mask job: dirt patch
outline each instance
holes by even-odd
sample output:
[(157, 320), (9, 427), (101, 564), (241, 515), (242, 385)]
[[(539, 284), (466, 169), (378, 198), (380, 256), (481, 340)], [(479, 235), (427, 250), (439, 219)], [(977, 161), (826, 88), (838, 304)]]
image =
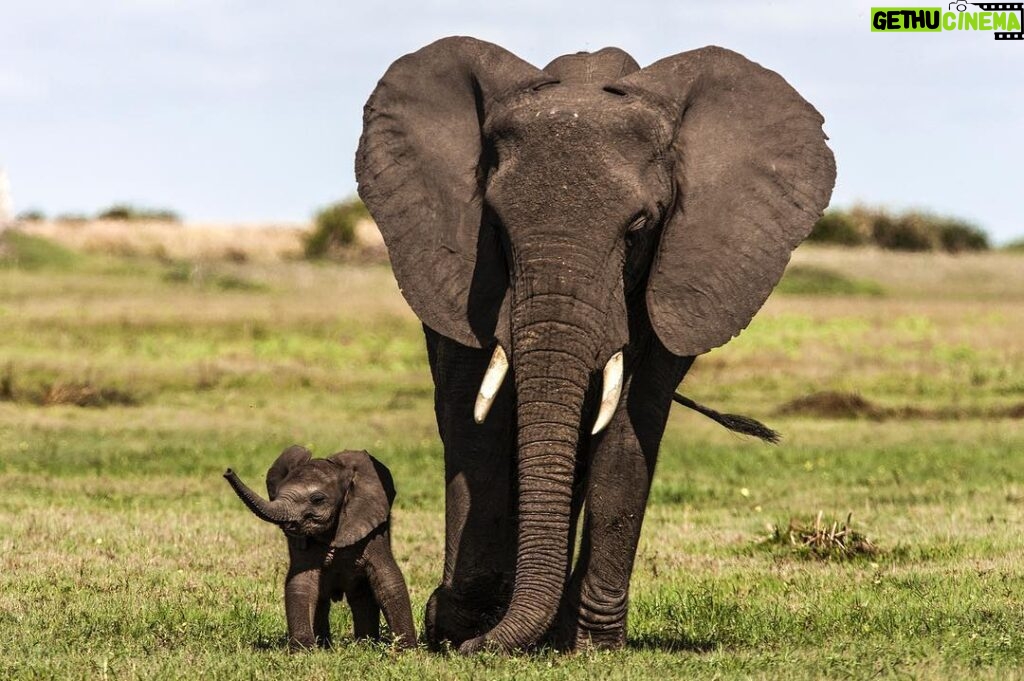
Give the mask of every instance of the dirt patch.
[(0, 377), (0, 401), (14, 401), (13, 375), (13, 363), (8, 363), (5, 367), (3, 374)]
[(780, 415), (838, 419), (866, 418), (880, 420), (892, 418), (928, 419), (936, 420), (980, 419), (1024, 419), (1024, 402), (1008, 405), (983, 408), (945, 407), (930, 409), (912, 406), (886, 407), (876, 404), (856, 393), (832, 391), (824, 391), (797, 398), (782, 405), (776, 413)]
[(857, 394), (841, 392), (827, 391), (820, 392), (797, 398), (781, 406), (778, 410), (778, 414), (785, 415), (812, 416), (822, 418), (881, 418), (886, 411)]
[(1019, 419), (1024, 419), (1024, 402), (1005, 408), (1003, 416), (1004, 418)]

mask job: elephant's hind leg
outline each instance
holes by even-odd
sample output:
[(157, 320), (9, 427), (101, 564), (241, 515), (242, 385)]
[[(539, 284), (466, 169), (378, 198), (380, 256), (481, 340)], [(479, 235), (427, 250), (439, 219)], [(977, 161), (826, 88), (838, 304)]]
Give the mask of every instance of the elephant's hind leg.
[(330, 648), (332, 644), (329, 614), (330, 616), (331, 601), (329, 597), (324, 597), (319, 599), (315, 607), (313, 623), (314, 634), (318, 645), (323, 648)]
[(346, 591), (346, 598), (352, 613), (354, 638), (376, 640), (380, 639), (380, 609), (368, 582), (364, 580)]

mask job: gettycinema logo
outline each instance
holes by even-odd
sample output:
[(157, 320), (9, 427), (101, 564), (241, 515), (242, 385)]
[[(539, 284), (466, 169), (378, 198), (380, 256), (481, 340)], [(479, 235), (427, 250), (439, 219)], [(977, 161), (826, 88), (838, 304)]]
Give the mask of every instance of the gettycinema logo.
[[(1024, 3), (970, 3), (960, 0), (949, 3), (947, 10), (937, 7), (872, 7), (871, 12), (871, 32), (929, 32), (952, 31), (992, 31), (995, 40), (1010, 40), (1024, 42), (1024, 34), (1021, 27), (1024, 22)], [(979, 8), (978, 10), (969, 10), (968, 6)]]

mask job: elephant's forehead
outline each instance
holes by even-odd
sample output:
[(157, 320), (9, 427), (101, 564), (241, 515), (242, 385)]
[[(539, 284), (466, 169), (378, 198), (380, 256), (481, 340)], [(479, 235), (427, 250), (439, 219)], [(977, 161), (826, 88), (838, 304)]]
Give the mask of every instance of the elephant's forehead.
[(607, 91), (598, 83), (556, 83), (521, 95), (510, 101), (488, 121), (488, 131), (498, 137), (507, 136), (522, 138), (538, 136), (548, 141), (562, 139), (577, 144), (590, 142), (603, 145), (614, 144), (618, 141), (634, 145), (641, 143), (656, 145), (667, 143), (670, 139), (670, 131), (660, 112), (637, 97), (624, 96)]
[(313, 460), (292, 472), (288, 479), (289, 483), (315, 485), (322, 484), (330, 480), (334, 477), (335, 469), (334, 465), (325, 460)]

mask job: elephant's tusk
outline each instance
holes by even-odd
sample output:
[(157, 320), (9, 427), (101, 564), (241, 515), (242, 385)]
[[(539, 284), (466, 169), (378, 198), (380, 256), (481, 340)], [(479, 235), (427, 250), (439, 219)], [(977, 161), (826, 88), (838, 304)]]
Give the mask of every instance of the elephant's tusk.
[(486, 419), (495, 397), (503, 382), (509, 367), (508, 359), (502, 347), (499, 343), (496, 347), (480, 386), (474, 409), (474, 419), (477, 424), (481, 424)]
[(612, 356), (605, 366), (603, 372), (602, 395), (600, 408), (591, 433), (596, 434), (602, 431), (609, 423), (616, 409), (620, 398), (623, 378), (623, 354), (621, 350)]

